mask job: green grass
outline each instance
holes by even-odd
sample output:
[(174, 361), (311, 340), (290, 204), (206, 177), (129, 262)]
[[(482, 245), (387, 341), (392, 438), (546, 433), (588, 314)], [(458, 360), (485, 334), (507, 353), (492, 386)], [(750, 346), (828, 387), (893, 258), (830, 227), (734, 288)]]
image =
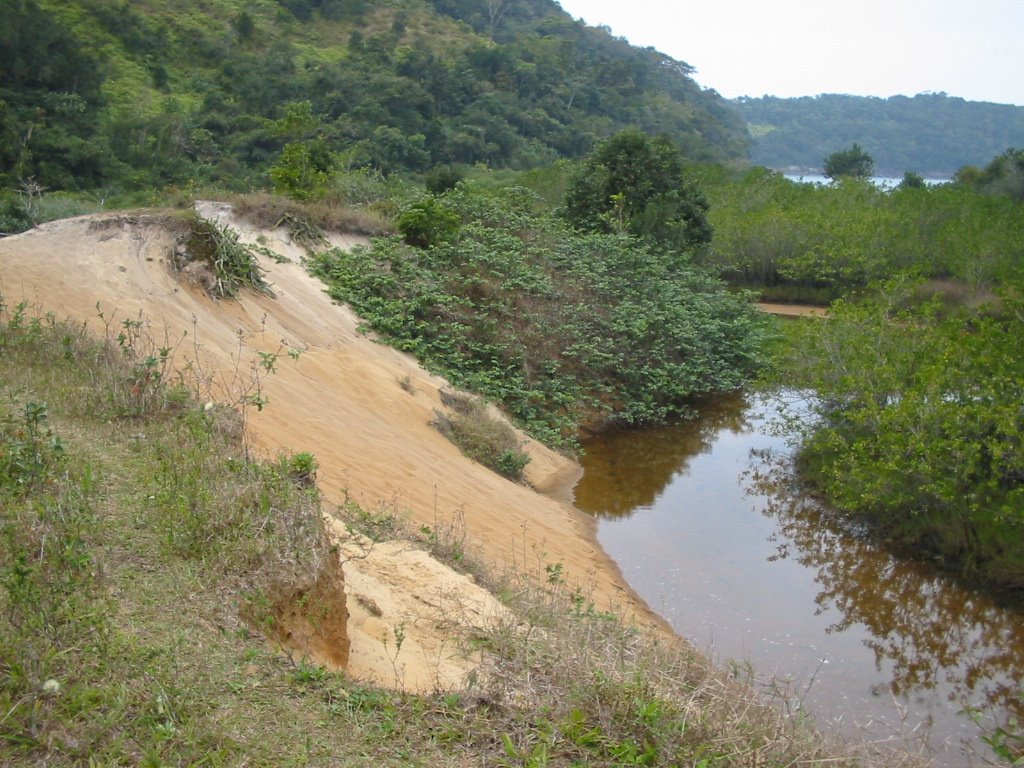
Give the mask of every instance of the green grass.
[[(712, 669), (705, 660), (674, 642), (630, 629), (561, 583), (559, 564), (547, 564), (548, 584), (541, 588), (521, 574), (480, 575), (513, 609), (507, 620), (473, 638), (490, 659), (472, 687), (423, 696), (387, 691), (307, 663), (293, 662), (239, 617), (273, 600), (273, 590), (309, 579), (328, 546), (320, 522), (321, 499), (308, 482), (312, 456), (299, 454), (262, 464), (249, 459), (235, 422), (219, 408), (207, 409), (166, 386), (171, 375), (155, 380), (149, 393), (135, 392), (139, 364), (115, 338), (90, 339), (77, 327), (0, 303), (0, 663), (0, 764), (7, 766), (543, 766), (593, 765), (788, 766), (834, 758), (834, 765), (896, 764), (848, 759), (824, 748), (807, 723), (758, 704), (749, 690)], [(464, 527), (424, 530), (424, 544), (465, 566)], [(372, 517), (350, 502), (340, 512), (354, 519)]]

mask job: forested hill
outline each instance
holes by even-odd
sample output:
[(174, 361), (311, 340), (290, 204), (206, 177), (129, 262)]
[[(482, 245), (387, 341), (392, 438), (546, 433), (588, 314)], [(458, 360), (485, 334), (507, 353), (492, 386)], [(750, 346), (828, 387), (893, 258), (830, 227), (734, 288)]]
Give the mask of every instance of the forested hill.
[(330, 162), (389, 171), (418, 171), (440, 164), (461, 163), (523, 168), (584, 154), (599, 140), (634, 124), (651, 133), (666, 132), (690, 158), (716, 160), (745, 157), (747, 139), (743, 123), (726, 101), (692, 81), (690, 66), (652, 50), (635, 48), (607, 31), (576, 22), (552, 0), (17, 0), (0, 0), (0, 183), (8, 187), (30, 178), (50, 188), (152, 187), (208, 181), (246, 187), (265, 183), (267, 169), (289, 144), (301, 146), (303, 158), (315, 166)]
[(880, 98), (830, 94), (790, 99), (771, 97), (737, 99), (732, 102), (747, 123), (752, 137), (751, 160), (756, 164), (778, 169), (793, 168), (807, 171), (822, 168), (823, 158), (856, 142), (873, 158), (877, 174), (897, 177), (909, 170), (925, 175), (948, 177), (965, 165), (982, 166), (1010, 147), (1024, 148), (1024, 107), (969, 101), (940, 93)]

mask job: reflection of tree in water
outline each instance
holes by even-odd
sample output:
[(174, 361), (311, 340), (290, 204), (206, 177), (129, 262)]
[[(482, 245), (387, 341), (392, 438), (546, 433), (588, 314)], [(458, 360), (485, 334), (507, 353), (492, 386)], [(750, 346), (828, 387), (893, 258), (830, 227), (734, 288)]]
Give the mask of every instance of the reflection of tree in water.
[(575, 505), (582, 510), (603, 517), (625, 517), (653, 503), (675, 476), (686, 469), (689, 459), (708, 450), (716, 435), (726, 429), (738, 434), (746, 425), (746, 403), (741, 396), (720, 398), (717, 402), (701, 405), (698, 409), (698, 417), (686, 423), (672, 426), (606, 432), (585, 442), (582, 462), (584, 474), (575, 490)]
[(797, 497), (786, 465), (765, 463), (749, 472), (749, 490), (769, 499), (765, 512), (778, 520), (778, 558), (790, 557), (818, 572), (814, 580), (822, 587), (816, 598), (819, 612), (835, 609), (841, 618), (828, 629), (838, 633), (858, 623), (867, 628), (871, 636), (867, 643), (874, 653), (877, 666), (892, 665), (892, 692), (905, 697), (920, 689), (947, 688), (949, 700), (991, 710), (1001, 720), (1024, 715), (1020, 685), (1024, 664), (1024, 615), (1018, 610), (1002, 608), (989, 597), (969, 592), (922, 564), (897, 559), (866, 539), (828, 520), (817, 503)]

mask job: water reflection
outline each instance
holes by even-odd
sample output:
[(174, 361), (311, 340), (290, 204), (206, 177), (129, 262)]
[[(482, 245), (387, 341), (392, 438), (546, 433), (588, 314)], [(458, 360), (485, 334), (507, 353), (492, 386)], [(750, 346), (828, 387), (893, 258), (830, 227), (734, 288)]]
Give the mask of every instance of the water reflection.
[(585, 473), (576, 491), (577, 505), (600, 516), (599, 538), (636, 589), (680, 631), (703, 647), (712, 644), (717, 658), (748, 659), (760, 671), (814, 684), (806, 702), (825, 719), (843, 723), (848, 733), (857, 734), (851, 723), (878, 722), (893, 731), (929, 727), (937, 765), (974, 765), (958, 744), (968, 742), (967, 750), (990, 756), (975, 725), (961, 711), (966, 707), (987, 711), (987, 728), (1024, 716), (1019, 687), (1024, 669), (1024, 620), (1021, 613), (959, 587), (929, 567), (896, 559), (850, 529), (835, 525), (818, 505), (794, 494), (785, 440), (772, 430), (788, 397), (774, 397), (728, 400), (702, 411), (701, 420), (678, 427), (607, 435), (586, 444)]
[(815, 598), (819, 613), (831, 609), (840, 617), (826, 629), (831, 635), (860, 624), (869, 631), (864, 644), (873, 652), (876, 666), (890, 671), (890, 691), (906, 700), (923, 691), (935, 691), (957, 705), (986, 709), (1001, 721), (1024, 716), (1020, 684), (1024, 663), (1024, 622), (1019, 611), (1000, 607), (992, 598), (964, 589), (926, 565), (897, 559), (861, 536), (854, 535), (828, 519), (819, 503), (794, 494), (794, 484), (785, 461), (761, 461), (747, 476), (751, 489), (769, 501), (763, 511), (778, 521), (777, 558), (792, 558), (812, 571), (820, 589)]
[(608, 431), (592, 438), (585, 443), (584, 477), (575, 489), (575, 505), (590, 514), (610, 518), (628, 516), (653, 504), (676, 475), (686, 472), (690, 458), (706, 451), (722, 430), (738, 433), (746, 427), (747, 403), (740, 395), (734, 395), (700, 405), (698, 418), (684, 425)]

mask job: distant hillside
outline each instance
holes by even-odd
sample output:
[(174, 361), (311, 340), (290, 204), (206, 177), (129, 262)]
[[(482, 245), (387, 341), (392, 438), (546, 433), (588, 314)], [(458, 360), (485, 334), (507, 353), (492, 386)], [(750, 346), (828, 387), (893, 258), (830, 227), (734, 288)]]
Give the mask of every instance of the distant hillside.
[(874, 158), (876, 174), (900, 177), (907, 169), (929, 176), (948, 177), (965, 165), (983, 166), (1010, 147), (1024, 148), (1024, 107), (967, 101), (941, 94), (918, 94), (914, 97), (896, 96), (887, 99), (828, 94), (818, 96), (786, 99), (773, 97), (743, 98), (732, 101), (747, 124), (752, 137), (751, 160), (756, 164), (774, 168), (820, 169), (826, 156), (857, 142)]
[(742, 159), (748, 143), (743, 123), (724, 99), (694, 83), (689, 65), (575, 21), (552, 0), (205, 0), (201, 4), (162, 0), (5, 0), (0, 34), (0, 184), (9, 187), (30, 176), (49, 188), (144, 187), (212, 181), (238, 188), (267, 183), (266, 171), (289, 143), (303, 143), (302, 160), (315, 170), (329, 163), (391, 171), (420, 171), (439, 164), (461, 163), (524, 168), (586, 153), (597, 141), (628, 125), (669, 134), (689, 158), (708, 160)]

